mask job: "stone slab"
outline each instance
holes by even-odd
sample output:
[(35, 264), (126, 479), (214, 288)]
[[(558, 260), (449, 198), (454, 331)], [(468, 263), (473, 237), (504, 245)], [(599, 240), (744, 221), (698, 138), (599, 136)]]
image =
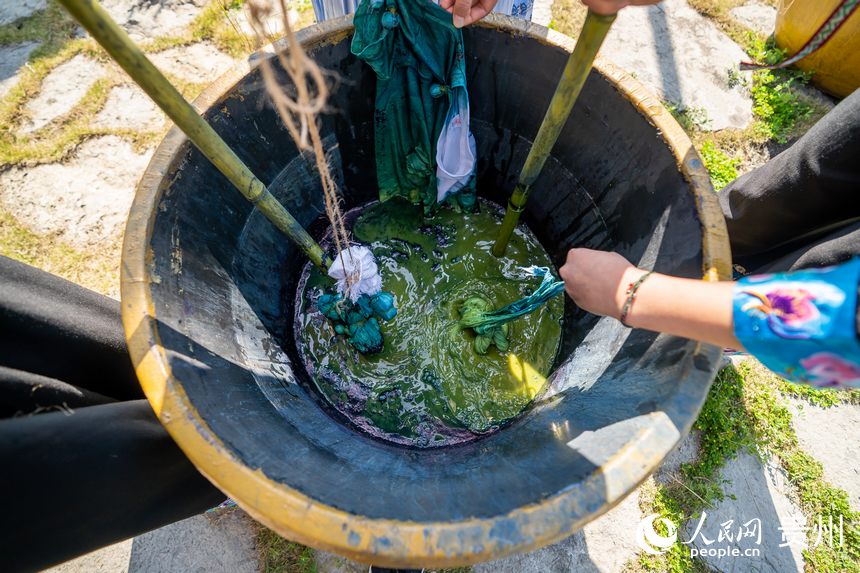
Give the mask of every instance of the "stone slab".
[[(753, 570), (762, 573), (802, 573), (804, 569), (803, 552), (806, 534), (798, 529), (805, 526), (807, 520), (792, 498), (791, 488), (783, 471), (772, 461), (761, 462), (757, 457), (744, 451), (735, 458), (727, 461), (720, 473), (725, 499), (708, 509), (699, 536), (694, 535), (699, 519), (694, 519), (685, 524), (683, 541), (692, 541), (692, 546), (699, 550), (717, 551), (722, 548), (728, 550), (736, 547), (742, 553), (738, 556), (724, 555), (711, 555), (702, 557), (712, 570), (724, 573), (746, 573)], [(744, 538), (738, 543), (736, 533), (741, 526), (755, 519), (760, 520), (761, 544), (755, 543), (755, 537)], [(734, 540), (720, 539), (719, 533), (725, 523)], [(744, 554), (747, 549), (760, 549), (757, 556)]]
[(193, 21), (207, 4), (207, 0), (102, 0), (102, 5), (119, 25), (128, 32), (131, 38), (136, 41), (151, 39), (160, 36), (175, 34), (179, 32)]
[(739, 62), (748, 58), (745, 52), (718, 28), (715, 23), (700, 15), (683, 0), (665, 0), (658, 5), (645, 7), (629, 7), (620, 12), (601, 50), (601, 55), (616, 63), (644, 83), (663, 99), (684, 108), (694, 110), (703, 109), (709, 122), (701, 126), (706, 129), (745, 128), (752, 120), (752, 102), (747, 90), (742, 86), (729, 87), (729, 70), (737, 68)]
[(0, 98), (6, 95), (18, 82), (20, 69), (26, 64), (30, 55), (40, 44), (39, 42), (24, 42), (0, 47)]
[(130, 539), (111, 545), (56, 566), (45, 570), (44, 573), (127, 573), (131, 554), (133, 541)]
[(76, 248), (87, 248), (111, 243), (121, 236), (137, 183), (150, 159), (152, 151), (137, 153), (128, 142), (116, 136), (106, 136), (89, 140), (80, 145), (68, 162), (40, 165), (30, 168), (14, 167), (0, 174), (0, 205), (34, 232), (55, 235)]
[(30, 119), (21, 127), (21, 131), (25, 133), (33, 132), (46, 126), (53, 121), (69, 113), (79, 102), (95, 82), (106, 74), (105, 68), (97, 62), (79, 53), (68, 61), (61, 64), (51, 71), (43, 80), (38, 95), (29, 101), (25, 107)]
[(155, 130), (163, 127), (166, 121), (166, 117), (152, 100), (138, 87), (134, 85), (123, 85), (113, 88), (110, 92), (103, 108), (93, 119), (91, 125), (95, 127), (140, 130)]
[(128, 573), (258, 573), (258, 563), (255, 542), (257, 525), (242, 510), (232, 509), (195, 516), (134, 538), (129, 565)]
[(201, 42), (193, 44), (169, 49), (150, 56), (153, 63), (163, 71), (174, 76), (198, 83), (209, 83), (213, 81), (235, 64), (236, 60), (218, 50), (216, 46), (209, 42)]
[(47, 5), (47, 0), (2, 0), (0, 3), (0, 25), (4, 25), (9, 24), (17, 20), (27, 17), (40, 10), (44, 10)]
[(845, 404), (824, 408), (818, 407), (796, 399), (787, 399), (789, 408), (792, 414), (792, 424), (802, 449), (823, 465), (825, 477), (831, 484), (845, 490), (848, 494), (853, 511), (860, 511), (860, 441), (857, 436), (857, 432), (860, 427), (860, 406), (852, 404)]
[(777, 12), (775, 7), (752, 2), (741, 6), (738, 6), (730, 10), (730, 15), (742, 25), (749, 29), (765, 35), (769, 35), (773, 33), (775, 28)]

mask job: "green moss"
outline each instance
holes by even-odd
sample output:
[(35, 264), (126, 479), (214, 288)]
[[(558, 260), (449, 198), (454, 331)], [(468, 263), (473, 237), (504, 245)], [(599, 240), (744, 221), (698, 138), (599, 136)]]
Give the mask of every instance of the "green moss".
[[(791, 424), (791, 415), (776, 397), (782, 385), (780, 379), (757, 363), (747, 362), (738, 369), (746, 381), (746, 402), (750, 429), (760, 450), (773, 454), (780, 462), (796, 491), (809, 528), (809, 547), (804, 553), (807, 570), (819, 572), (860, 572), (860, 530), (857, 526), (860, 521), (860, 513), (851, 510), (846, 492), (829, 484), (824, 477), (822, 465), (801, 449)], [(826, 521), (830, 515), (837, 521), (841, 515), (844, 521), (844, 544), (831, 547), (825, 542), (813, 548), (814, 532), (819, 515)]]
[(276, 533), (264, 527), (260, 527), (256, 539), (257, 552), (260, 558), (260, 568), (263, 573), (317, 573), (318, 570), (312, 549), (285, 539)]
[(841, 404), (860, 404), (860, 390), (844, 390), (822, 389), (803, 384), (792, 383), (782, 379), (776, 378), (777, 389), (784, 395), (803, 400), (813, 405), (825, 408)]
[(708, 171), (715, 189), (718, 191), (723, 188), (735, 179), (738, 175), (737, 169), (740, 163), (739, 159), (730, 157), (724, 152), (716, 146), (713, 140), (706, 140), (698, 150), (705, 166)]
[[(700, 107), (688, 108), (669, 102), (664, 102), (665, 107), (667, 108), (676, 120), (687, 132), (705, 130), (710, 123), (706, 110)], [(635, 73), (632, 74), (635, 78)]]
[(119, 243), (108, 249), (88, 252), (80, 251), (48, 235), (37, 234), (24, 227), (17, 219), (7, 212), (0, 210), (0, 255), (31, 265), (64, 278), (100, 293), (114, 296), (118, 295), (119, 279)]
[[(681, 466), (682, 479), (663, 485), (651, 480), (642, 491), (643, 513), (657, 513), (681, 525), (724, 497), (723, 486), (719, 479), (719, 472), (726, 460), (735, 457), (741, 449), (774, 457), (785, 470), (805, 516), (808, 520), (810, 548), (805, 553), (807, 571), (825, 572), (860, 571), (860, 532), (856, 527), (860, 514), (851, 510), (846, 492), (829, 484), (824, 478), (822, 466), (800, 448), (792, 426), (790, 412), (779, 402), (778, 393), (786, 390), (787, 383), (756, 362), (747, 361), (736, 369), (731, 367), (722, 370), (717, 377), (695, 426), (702, 436), (698, 460)], [(638, 562), (639, 568), (651, 571), (701, 571), (705, 565), (690, 557), (687, 546), (676, 544), (666, 553), (659, 556), (641, 555)], [(831, 547), (825, 542), (812, 549), (815, 528), (819, 514), (826, 521), (831, 514), (836, 521), (842, 515), (845, 524), (843, 546)], [(825, 400), (822, 396), (804, 391), (799, 394)]]

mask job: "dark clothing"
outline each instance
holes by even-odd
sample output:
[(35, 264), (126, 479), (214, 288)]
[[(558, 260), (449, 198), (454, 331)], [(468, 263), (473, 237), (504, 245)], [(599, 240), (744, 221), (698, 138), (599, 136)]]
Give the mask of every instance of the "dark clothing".
[(98, 548), (199, 513), (222, 502), (225, 496), (198, 473), (160, 424), (140, 390), (124, 340), (118, 303), (57, 277), (0, 256), (0, 489), (3, 493), (3, 507), (0, 511), (0, 560), (4, 571), (25, 571), (41, 569)]
[(860, 89), (841, 102), (793, 145), (762, 166), (734, 181), (720, 192), (720, 202), (727, 224), (734, 262), (750, 273), (763, 273), (837, 264), (860, 253)]

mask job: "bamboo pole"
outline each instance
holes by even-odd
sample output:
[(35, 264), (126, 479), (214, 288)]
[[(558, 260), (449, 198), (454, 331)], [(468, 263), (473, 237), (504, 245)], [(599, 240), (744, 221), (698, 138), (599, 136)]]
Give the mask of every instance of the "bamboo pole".
[(289, 212), (269, 191), (205, 120), (195, 110), (114, 21), (96, 0), (58, 0), (182, 131), (213, 165), (233, 183), (240, 193), (267, 217), (270, 221), (302, 250), (317, 267), (326, 272), (331, 262), (322, 249)]
[(491, 253), (498, 257), (503, 256), (525, 205), (532, 186), (537, 179), (568, 118), (586, 80), (590, 72), (595, 58), (616, 16), (612, 15), (600, 15), (589, 10), (576, 45), (567, 62), (562, 75), (529, 154), (526, 159), (517, 184), (509, 200), (504, 219)]

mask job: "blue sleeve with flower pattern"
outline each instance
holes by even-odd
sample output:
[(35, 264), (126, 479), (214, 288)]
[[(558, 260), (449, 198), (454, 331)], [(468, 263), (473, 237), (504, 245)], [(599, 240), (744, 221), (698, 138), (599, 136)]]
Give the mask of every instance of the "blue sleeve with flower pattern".
[(737, 282), (733, 294), (733, 318), (735, 335), (747, 350), (771, 370), (787, 379), (820, 387), (860, 387), (860, 343), (857, 332), (858, 283), (860, 283), (860, 258), (856, 258), (839, 266), (786, 273), (746, 277)]

